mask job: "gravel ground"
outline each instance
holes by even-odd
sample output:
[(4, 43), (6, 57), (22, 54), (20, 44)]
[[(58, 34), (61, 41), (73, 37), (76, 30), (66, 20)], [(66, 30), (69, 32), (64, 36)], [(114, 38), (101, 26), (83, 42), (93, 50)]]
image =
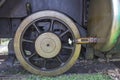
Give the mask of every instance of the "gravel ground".
[[(105, 62), (91, 61), (81, 61), (83, 62), (77, 61), (77, 63), (67, 72), (64, 74), (75, 74), (73, 73), (78, 74), (91, 74), (98, 73), (107, 74), (114, 79), (114, 77), (116, 78), (116, 76), (119, 77), (120, 75), (117, 74), (119, 74), (120, 62), (112, 63), (114, 62), (108, 62), (110, 63)], [(0, 77), (7, 77), (14, 76), (12, 77), (17, 76), (21, 77), (18, 75), (31, 75), (31, 73), (30, 73), (23, 69), (23, 68), (19, 63), (17, 60), (14, 65), (12, 66), (14, 67), (7, 66), (5, 62), (1, 62), (0, 67)], [(114, 80), (120, 80), (120, 78), (118, 79), (116, 79)]]
[[(106, 63), (108, 62), (104, 62), (92, 61), (81, 61), (83, 62), (77, 61), (77, 63), (67, 72), (64, 74), (79, 73), (85, 74), (88, 73), (105, 73), (109, 70), (114, 70), (119, 68), (120, 66), (120, 65), (117, 64), (120, 64), (120, 62), (117, 62), (116, 64), (112, 62)], [(15, 74), (24, 73), (22, 74), (26, 73), (24, 74), (28, 73), (27, 74), (29, 73), (25, 70), (23, 68), (19, 63), (19, 62), (16, 61), (14, 65), (12, 67), (8, 66), (7, 66), (5, 62), (2, 62), (0, 65), (0, 76), (3, 76), (7, 74), (8, 75), (13, 74)]]

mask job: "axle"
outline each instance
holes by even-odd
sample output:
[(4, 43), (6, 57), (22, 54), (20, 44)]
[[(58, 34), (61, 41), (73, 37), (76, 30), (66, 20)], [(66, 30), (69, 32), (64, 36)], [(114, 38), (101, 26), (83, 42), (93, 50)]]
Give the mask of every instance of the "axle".
[(91, 37), (89, 38), (80, 38), (75, 41), (77, 44), (89, 44), (96, 43), (102, 41), (98, 38)]

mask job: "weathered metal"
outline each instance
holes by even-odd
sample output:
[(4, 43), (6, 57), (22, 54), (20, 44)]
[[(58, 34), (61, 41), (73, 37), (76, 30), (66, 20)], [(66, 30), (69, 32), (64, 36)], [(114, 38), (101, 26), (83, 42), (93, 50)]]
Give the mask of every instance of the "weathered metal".
[[(16, 32), (14, 40), (14, 47), (16, 55), (18, 59), (25, 69), (26, 69), (32, 73), (37, 74), (39, 74), (45, 76), (53, 76), (58, 75), (65, 72), (66, 71), (71, 68), (74, 63), (75, 65), (75, 63), (79, 56), (81, 48), (81, 46), (80, 44), (72, 43), (70, 45), (69, 40), (69, 38), (72, 42), (72, 40), (80, 38), (80, 35), (76, 25), (74, 23), (70, 18), (63, 14), (55, 11), (47, 10), (45, 11), (41, 11), (33, 14), (29, 16), (25, 19), (23, 21)], [(43, 52), (38, 50), (41, 45), (44, 50), (48, 51), (55, 46), (58, 48), (58, 49), (54, 49), (56, 53), (53, 52), (51, 57), (48, 52), (48, 57), (47, 55), (46, 57), (47, 53), (40, 53)], [(50, 44), (55, 42), (57, 44), (53, 45), (51, 46), (53, 47), (45, 48), (44, 47), (46, 43)], [(52, 43), (47, 42), (45, 43), (46, 39), (45, 41), (46, 36), (49, 36), (47, 40), (51, 39), (55, 39), (49, 41)], [(44, 43), (39, 42), (39, 41), (39, 38), (41, 42), (41, 35), (43, 38), (42, 42), (43, 41)], [(34, 45), (36, 46), (35, 48), (39, 48), (35, 50), (34, 49)], [(37, 51), (40, 56), (41, 54), (41, 57), (37, 55)], [(56, 42), (57, 41), (53, 41), (58, 39), (61, 39)], [(54, 22), (51, 22), (51, 20), (54, 20)], [(59, 50), (59, 48), (60, 48), (60, 52), (58, 53)], [(48, 34), (50, 32), (53, 34)], [(34, 37), (31, 36), (34, 35)], [(34, 42), (35, 40), (37, 41), (35, 42)], [(30, 30), (31, 32), (28, 31)], [(54, 37), (56, 38), (51, 38)], [(59, 45), (60, 44), (61, 44), (63, 45)], [(42, 36), (43, 34), (44, 36)], [(54, 35), (58, 35), (56, 36)], [(40, 39), (39, 37), (40, 35)], [(61, 41), (60, 43), (59, 41)], [(46, 27), (48, 28), (45, 28)], [(46, 35), (47, 34), (49, 35)], [(55, 66), (52, 66), (53, 65)]]
[(41, 57), (48, 58), (52, 58), (58, 55), (61, 49), (62, 44), (60, 38), (56, 35), (50, 32), (47, 32), (42, 34), (36, 39), (35, 44), (35, 48), (37, 52)]
[(77, 43), (80, 44), (93, 44), (101, 42), (102, 41), (97, 38), (91, 38), (93, 37), (89, 38), (80, 38), (74, 41)]
[(100, 43), (99, 42), (96, 44), (94, 46), (95, 49), (105, 52), (111, 50), (114, 46), (115, 48), (115, 44), (117, 43), (120, 33), (120, 0), (98, 0), (100, 1), (96, 0), (91, 0), (90, 2), (89, 17), (88, 21), (88, 25), (87, 29), (88, 27), (89, 36), (94, 37), (100, 38), (104, 39), (104, 42)]
[(1, 24), (0, 29), (0, 38), (14, 38), (14, 35), (21, 22), (21, 20), (30, 15), (31, 14), (32, 14), (39, 11), (48, 10), (52, 10), (60, 12), (67, 15), (78, 24), (78, 28), (80, 28), (80, 25), (85, 21), (82, 21), (83, 11), (82, 12), (83, 4), (82, 6), (83, 0), (70, 0), (72, 1), (66, 0), (6, 0), (5, 4), (0, 8), (0, 26)]
[[(107, 60), (108, 61), (119, 61), (120, 56), (119, 54), (120, 48), (120, 38), (118, 41), (118, 39), (120, 35), (120, 0), (0, 0), (0, 38), (11, 38), (15, 39), (9, 42), (8, 49), (9, 53), (8, 62), (13, 63), (15, 56), (13, 56), (16, 54), (17, 59), (18, 59), (24, 68), (32, 73), (37, 74), (44, 76), (53, 76), (61, 74), (65, 72), (71, 68), (78, 58), (81, 52), (80, 59), (97, 59), (102, 58)], [(14, 50), (15, 50), (15, 54), (14, 55)], [(10, 66), (12, 66), (11, 63)]]

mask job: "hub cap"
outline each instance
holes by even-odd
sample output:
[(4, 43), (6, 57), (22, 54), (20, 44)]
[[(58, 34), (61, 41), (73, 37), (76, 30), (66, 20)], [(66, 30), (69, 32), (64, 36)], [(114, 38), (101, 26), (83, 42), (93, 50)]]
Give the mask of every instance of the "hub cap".
[[(48, 32), (47, 33), (43, 33), (43, 34), (39, 36), (35, 42), (35, 48), (37, 52), (41, 57), (46, 58), (52, 58), (56, 56), (60, 51), (61, 49), (61, 42), (59, 38), (57, 37), (58, 36), (52, 33)], [(57, 46), (58, 45), (60, 46)]]

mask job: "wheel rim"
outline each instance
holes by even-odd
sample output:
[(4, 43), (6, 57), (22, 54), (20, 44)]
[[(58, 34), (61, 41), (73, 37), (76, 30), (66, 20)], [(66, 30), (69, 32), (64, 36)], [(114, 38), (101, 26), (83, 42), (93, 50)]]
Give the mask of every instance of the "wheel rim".
[[(27, 70), (33, 73), (43, 75), (52, 76), (60, 74), (66, 71), (74, 64), (77, 59), (79, 55), (80, 49), (80, 45), (78, 45), (73, 42), (76, 37), (79, 37), (79, 32), (77, 32), (77, 35), (73, 33), (73, 30), (77, 30), (78, 31), (75, 25), (74, 24), (75, 28), (71, 29), (68, 24), (67, 24), (57, 16), (61, 15), (65, 17), (66, 18), (64, 15), (53, 11), (54, 12), (51, 14), (56, 13), (60, 15), (53, 16), (55, 15), (48, 15), (50, 14), (43, 16), (39, 16), (26, 24), (26, 25), (28, 25), (23, 28), (24, 25), (22, 23), (21, 25), (18, 29), (16, 33), (14, 47), (15, 47), (16, 55), (21, 64), (26, 68), (27, 66)], [(44, 13), (48, 13), (46, 10)], [(43, 14), (41, 11), (39, 14)], [(31, 15), (29, 18), (35, 15)], [(52, 12), (52, 11), (48, 11), (51, 12)], [(26, 22), (27, 18), (25, 21)], [(68, 17), (67, 19), (69, 19)], [(19, 51), (19, 55), (18, 53)], [(29, 70), (28, 68), (29, 66)], [(37, 16), (37, 13), (36, 14)], [(24, 21), (23, 22), (24, 24)], [(21, 30), (22, 29), (24, 30)]]

